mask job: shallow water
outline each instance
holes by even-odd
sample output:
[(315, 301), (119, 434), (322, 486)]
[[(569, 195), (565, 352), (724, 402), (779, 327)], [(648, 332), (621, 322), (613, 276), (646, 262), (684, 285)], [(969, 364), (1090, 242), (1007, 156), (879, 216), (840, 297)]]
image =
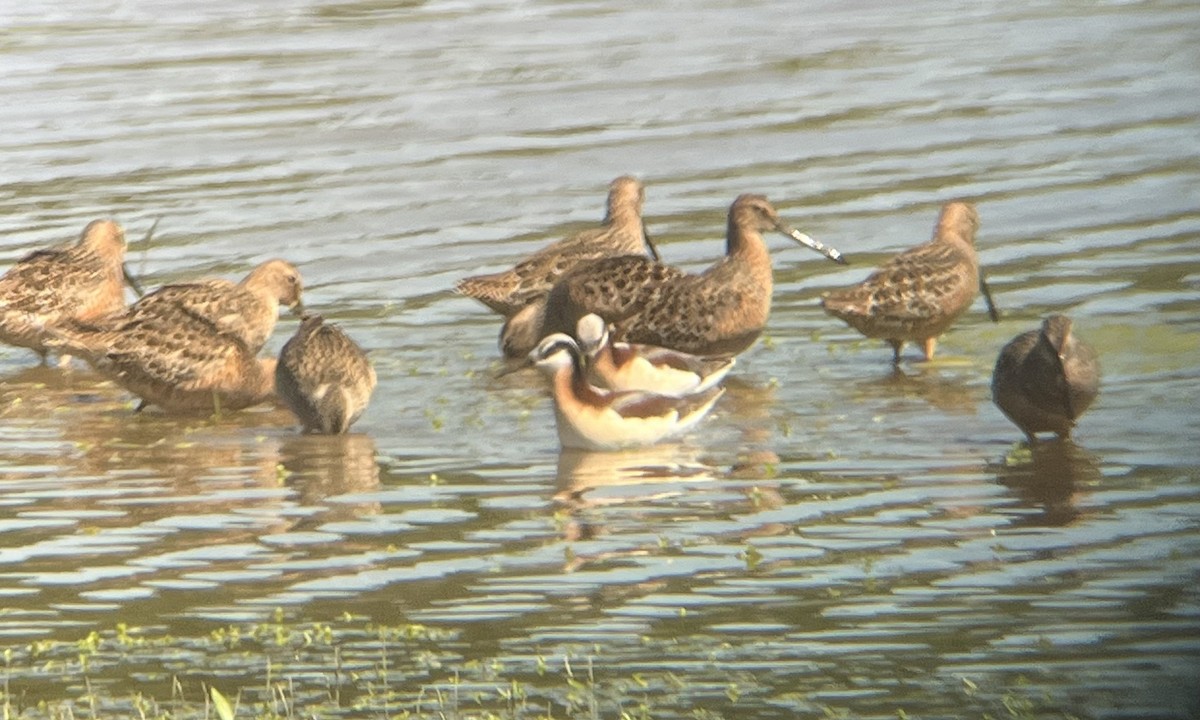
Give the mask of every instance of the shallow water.
[[(299, 437), (282, 410), (257, 409), (211, 422), (132, 413), (127, 396), (86, 369), (36, 369), (31, 352), (0, 347), (0, 635), (19, 657), (33, 640), (72, 640), (125, 621), (181, 638), (165, 658), (217, 628), (274, 617), (323, 623), (347, 613), (383, 624), (418, 623), (454, 631), (458, 660), (502, 661), (531, 675), (535, 656), (593, 655), (598, 676), (670, 670), (685, 690), (642, 689), (656, 716), (687, 716), (694, 708), (759, 719), (843, 711), (857, 717), (1001, 716), (1014, 692), (1041, 712), (1090, 717), (1189, 717), (1200, 713), (1200, 415), (1200, 118), (1200, 7), (1193, 3), (916, 3), (884, 12), (867, 3), (710, 3), (652, 9), (639, 3), (328, 2), (33, 2), (0, 11), (0, 266), (107, 215), (128, 227), (131, 267), (148, 286), (209, 273), (235, 278), (266, 257), (285, 256), (303, 269), (307, 301), (370, 349), (381, 381), (370, 410), (347, 439)], [(696, 270), (721, 252), (725, 209), (739, 192), (765, 192), (788, 221), (851, 257), (844, 269), (775, 237), (775, 306), (766, 338), (742, 356), (713, 417), (683, 443), (607, 457), (560, 452), (536, 377), (496, 378), (498, 318), (449, 289), (459, 276), (503, 268), (534, 248), (600, 219), (607, 181), (626, 172), (647, 181), (646, 223), (666, 260)], [(875, 262), (926, 238), (941, 202), (973, 198), (983, 219), (979, 248), (1003, 321), (989, 324), (980, 301), (943, 340), (938, 361), (921, 364), (911, 348), (897, 374), (882, 343), (864, 341), (818, 308), (821, 291), (860, 280)], [(1070, 445), (1013, 453), (1019, 434), (989, 402), (990, 368), (1001, 345), (1051, 311), (1068, 312), (1103, 358), (1103, 391)], [(117, 662), (94, 669), (88, 682), (118, 691), (148, 683), (141, 666)], [(80, 678), (30, 673), (16, 675), (35, 695), (74, 697)], [(415, 691), (438, 674), (412, 668), (400, 679)], [(269, 348), (276, 351), (296, 325), (285, 317)]]

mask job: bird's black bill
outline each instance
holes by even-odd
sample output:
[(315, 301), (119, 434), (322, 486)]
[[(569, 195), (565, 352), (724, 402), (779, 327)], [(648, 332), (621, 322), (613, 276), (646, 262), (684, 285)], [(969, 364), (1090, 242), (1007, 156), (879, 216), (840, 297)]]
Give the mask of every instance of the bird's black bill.
[(145, 293), (141, 285), (133, 275), (129, 271), (127, 265), (123, 263), (122, 266), (122, 272), (125, 281), (140, 299)]
[(995, 323), (999, 323), (999, 313), (997, 308), (994, 303), (990, 289), (982, 272), (980, 275), (980, 289), (984, 297), (987, 306), (989, 317)]
[(646, 247), (653, 259), (657, 262), (661, 262), (661, 258), (653, 241), (647, 230), (643, 221), (642, 228), (643, 236)]

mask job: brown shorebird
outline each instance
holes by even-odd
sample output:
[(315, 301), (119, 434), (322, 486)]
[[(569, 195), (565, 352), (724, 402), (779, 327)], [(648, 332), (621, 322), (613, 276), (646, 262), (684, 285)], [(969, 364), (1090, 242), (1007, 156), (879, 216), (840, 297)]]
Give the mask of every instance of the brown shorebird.
[(259, 264), (238, 283), (223, 279), (211, 279), (166, 285), (142, 297), (121, 316), (110, 318), (107, 328), (115, 327), (137, 319), (162, 315), (169, 319), (183, 313), (206, 320), (221, 332), (230, 334), (242, 342), (255, 354), (265, 345), (277, 322), (281, 305), (300, 313), (301, 309), (302, 280), (298, 269), (286, 260), (274, 259)]
[(682, 398), (637, 391), (617, 392), (598, 389), (588, 382), (582, 352), (569, 335), (555, 333), (545, 338), (531, 353), (529, 359), (550, 381), (554, 400), (557, 432), (562, 447), (589, 450), (613, 450), (654, 444), (687, 431), (706, 415), (725, 390), (719, 387)]
[(313, 314), (305, 317), (296, 332), (282, 348), (275, 371), (276, 390), (280, 398), (299, 419), (305, 432), (325, 434), (344, 434), (365, 410), (377, 381), (376, 374), (365, 353), (336, 325), (326, 324), (321, 316)]
[(613, 342), (606, 325), (598, 315), (588, 313), (578, 321), (576, 334), (580, 347), (587, 359), (590, 377), (599, 381), (600, 386), (616, 391), (637, 390), (678, 397), (704, 392), (718, 384), (732, 368), (736, 361), (734, 357), (702, 357), (653, 346)]
[(965, 202), (950, 202), (943, 207), (931, 240), (895, 256), (858, 285), (825, 293), (821, 303), (826, 312), (841, 319), (867, 337), (886, 340), (893, 348), (893, 362), (898, 364), (902, 345), (908, 341), (921, 343), (926, 360), (933, 357), (938, 339), (970, 305), (982, 287), (993, 321), (999, 320), (986, 283), (981, 276), (974, 241), (979, 225), (979, 217), (973, 205)]
[(187, 311), (184, 305), (164, 305), (161, 312), (129, 317), (122, 322), (106, 324), (103, 328), (75, 327), (58, 331), (54, 345), (84, 358), (100, 372), (140, 398), (139, 411), (149, 405), (156, 405), (171, 413), (219, 413), (223, 410), (238, 410), (270, 399), (274, 394), (274, 358), (260, 359), (240, 338), (223, 330), (208, 320)]
[(1093, 402), (1099, 390), (1099, 366), (1093, 348), (1072, 335), (1072, 322), (1067, 316), (1055, 314), (1045, 318), (1041, 327), (1018, 335), (1001, 350), (993, 373), (992, 388), (993, 401), (1007, 417), (1025, 433), (1031, 445), (1035, 443), (1038, 432), (1052, 432), (1063, 438), (1068, 438), (1078, 418)]
[(499, 273), (469, 277), (459, 281), (455, 286), (458, 292), (478, 300), (505, 317), (510, 317), (529, 304), (544, 297), (559, 278), (574, 268), (601, 258), (642, 253), (645, 249), (657, 260), (658, 255), (645, 230), (641, 214), (644, 200), (644, 188), (641, 182), (631, 176), (621, 176), (611, 182), (607, 204), (607, 213), (600, 227), (582, 231), (542, 249), (519, 262), (515, 267)]
[(557, 283), (543, 304), (527, 308), (507, 322), (501, 336), (501, 348), (509, 357), (518, 357), (540, 338), (555, 332), (574, 333), (580, 317), (593, 312), (613, 327), (614, 340), (658, 346), (700, 356), (732, 356), (748, 348), (762, 332), (769, 315), (773, 282), (770, 256), (761, 232), (774, 229), (839, 263), (845, 263), (842, 255), (784, 224), (765, 196), (748, 194), (738, 197), (729, 209), (725, 257), (697, 276), (638, 255), (603, 259), (578, 268)]
[(96, 321), (124, 309), (126, 305), (123, 285), (127, 276), (123, 266), (126, 248), (125, 234), (120, 225), (110, 220), (97, 220), (88, 224), (75, 244), (32, 252), (20, 260), (0, 279), (0, 341), (35, 350), (44, 365), (49, 348), (46, 342), (50, 332), (66, 323)]

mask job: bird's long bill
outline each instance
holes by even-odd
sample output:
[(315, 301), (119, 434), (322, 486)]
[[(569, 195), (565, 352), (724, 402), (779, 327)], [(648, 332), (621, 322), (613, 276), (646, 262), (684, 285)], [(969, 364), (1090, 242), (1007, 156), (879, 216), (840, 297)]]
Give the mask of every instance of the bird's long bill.
[(987, 307), (990, 319), (995, 323), (999, 323), (999, 313), (997, 308), (994, 303), (990, 289), (981, 271), (979, 279), (981, 294), (983, 294)]
[(657, 262), (661, 262), (661, 258), (654, 243), (643, 222), (642, 225), (642, 231), (645, 245), (653, 259)]
[(130, 272), (126, 264), (122, 262), (122, 272), (124, 280), (140, 299), (145, 294), (144, 290), (138, 281)]
[(786, 234), (801, 244), (806, 246), (824, 255), (828, 258), (840, 264), (848, 264), (848, 262), (842, 254), (835, 248), (829, 247), (794, 229), (786, 226), (780, 225), (779, 230)]

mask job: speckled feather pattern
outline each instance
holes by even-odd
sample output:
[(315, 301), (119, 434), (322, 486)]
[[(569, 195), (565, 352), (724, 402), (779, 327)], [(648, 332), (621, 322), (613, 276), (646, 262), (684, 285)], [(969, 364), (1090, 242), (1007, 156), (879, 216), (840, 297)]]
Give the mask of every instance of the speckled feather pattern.
[(822, 302), (826, 312), (839, 318), (868, 337), (899, 341), (920, 341), (940, 335), (968, 308), (979, 291), (979, 266), (973, 243), (978, 224), (978, 217), (973, 207), (966, 203), (951, 203), (945, 206), (932, 240), (895, 256), (857, 286), (826, 293)]
[(124, 231), (116, 222), (99, 220), (88, 224), (78, 241), (70, 245), (36, 251), (18, 261), (0, 280), (0, 341), (34, 350), (43, 356), (47, 351), (47, 332), (71, 321), (91, 322), (125, 309), (123, 268), (126, 245)]
[(497, 313), (509, 318), (527, 305), (543, 298), (559, 279), (576, 267), (602, 258), (621, 255), (634, 255), (644, 251), (649, 245), (642, 218), (644, 191), (641, 181), (628, 176), (621, 176), (611, 183), (605, 220), (602, 226), (582, 231), (540, 250), (504, 272), (463, 278), (456, 285), (456, 291), (482, 302)]
[(319, 315), (310, 315), (303, 320), (296, 333), (282, 348), (275, 373), (276, 390), (280, 398), (298, 418), (305, 431), (327, 434), (343, 434), (359, 418), (366, 408), (377, 381), (376, 374), (366, 354), (337, 325), (327, 324)]
[(539, 338), (555, 332), (573, 333), (580, 317), (593, 312), (613, 326), (613, 340), (665, 347), (697, 356), (735, 355), (749, 347), (762, 332), (769, 315), (773, 287), (771, 261), (761, 231), (772, 229), (788, 234), (796, 232), (783, 225), (771, 204), (762, 195), (742, 195), (729, 208), (726, 255), (702, 274), (694, 275), (643, 257), (622, 257), (599, 261), (573, 271), (555, 286), (548, 297)]
[(241, 409), (270, 399), (273, 395), (274, 358), (260, 359), (238, 338), (223, 332), (203, 318), (181, 311), (172, 314), (142, 315), (105, 330), (76, 329), (61, 336), (61, 343), (69, 350), (84, 357), (99, 371), (142, 399), (144, 405), (158, 405), (168, 412), (191, 413)]
[(993, 374), (992, 387), (993, 402), (1033, 441), (1038, 432), (1051, 432), (1068, 438), (1077, 420), (1093, 402), (1099, 391), (1099, 365), (1093, 347), (1074, 337), (1071, 331), (1071, 321), (1064, 316), (1055, 315), (1047, 318), (1040, 329), (1022, 333), (1006, 344), (999, 354)]
[(280, 306), (296, 307), (301, 303), (302, 281), (298, 268), (285, 261), (276, 259), (259, 264), (239, 284), (219, 278), (164, 286), (139, 299), (124, 315), (109, 321), (112, 327), (140, 318), (159, 317), (169, 318), (184, 313), (206, 320), (221, 332), (233, 335), (256, 354), (265, 344), (276, 326)]

